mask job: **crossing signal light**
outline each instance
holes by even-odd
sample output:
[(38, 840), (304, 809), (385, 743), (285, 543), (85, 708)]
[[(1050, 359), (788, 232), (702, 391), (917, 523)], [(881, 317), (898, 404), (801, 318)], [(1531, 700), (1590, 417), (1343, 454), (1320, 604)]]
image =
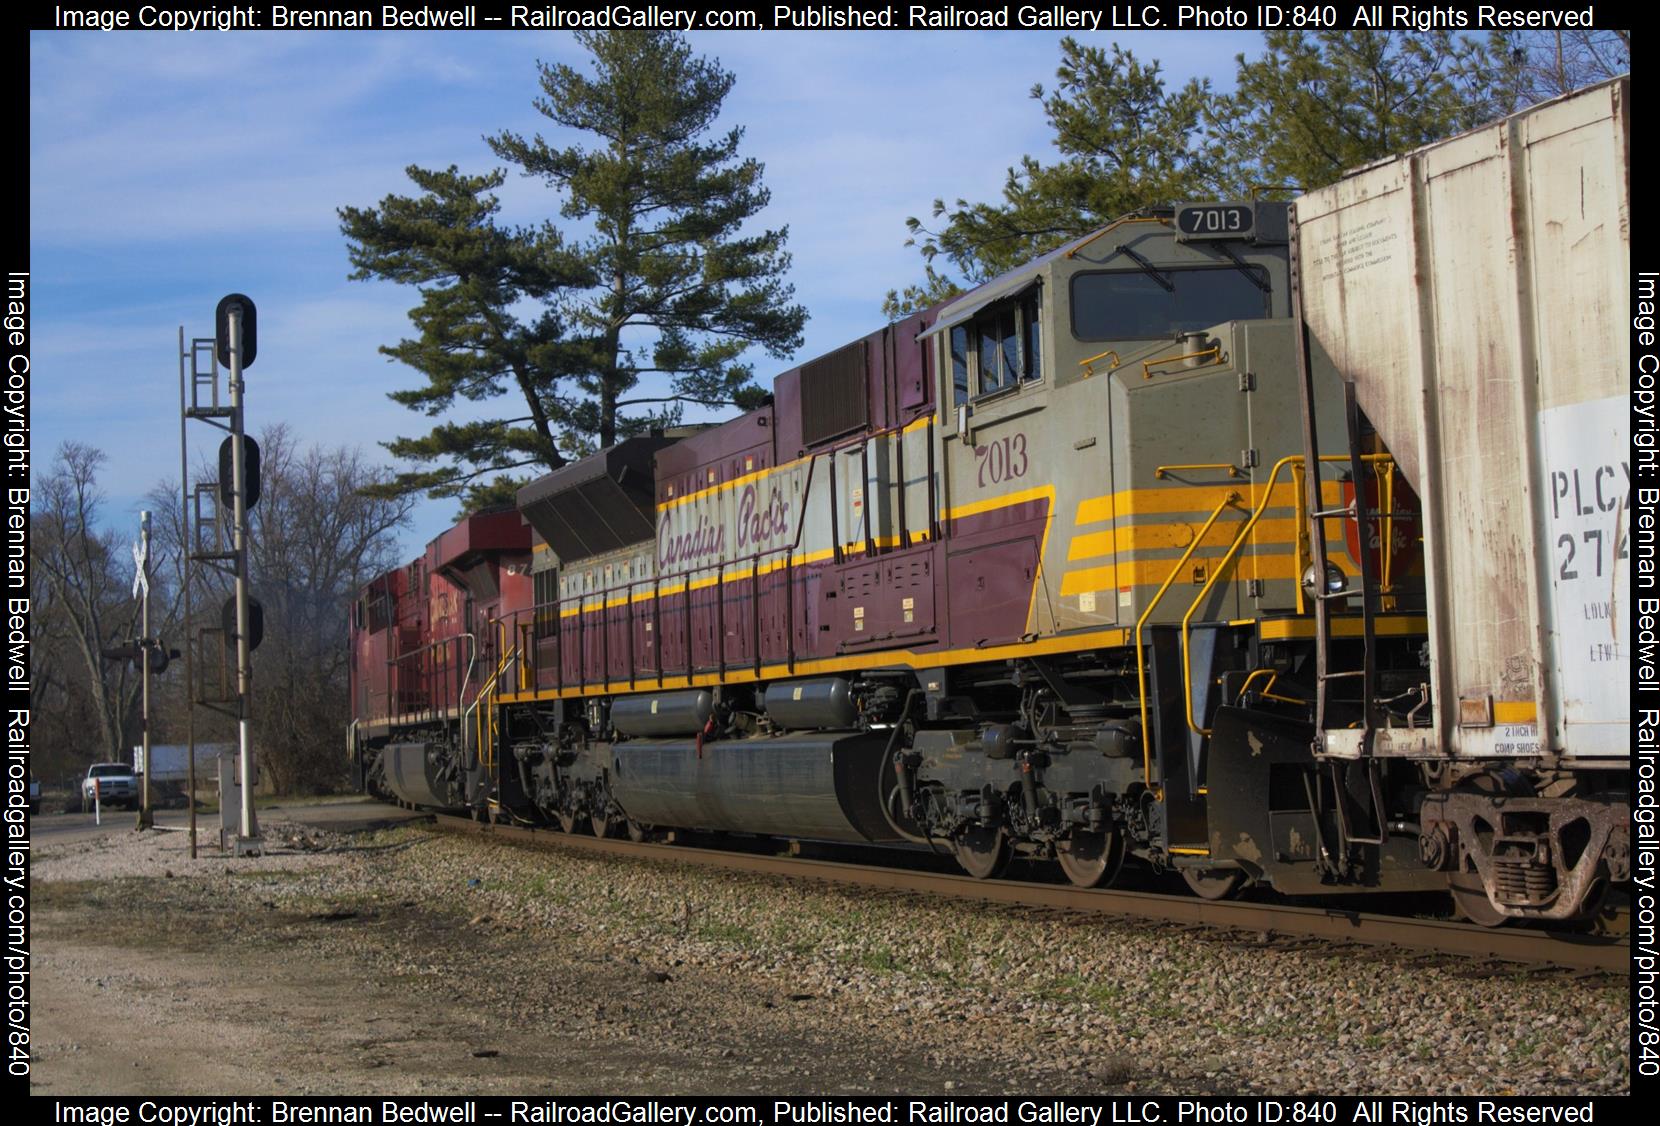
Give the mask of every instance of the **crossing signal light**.
[(101, 654), (106, 660), (115, 661), (147, 662), (152, 675), (159, 675), (165, 672), (171, 661), (180, 658), (180, 650), (166, 647), (159, 639), (136, 639), (122, 646), (109, 647), (101, 649)]

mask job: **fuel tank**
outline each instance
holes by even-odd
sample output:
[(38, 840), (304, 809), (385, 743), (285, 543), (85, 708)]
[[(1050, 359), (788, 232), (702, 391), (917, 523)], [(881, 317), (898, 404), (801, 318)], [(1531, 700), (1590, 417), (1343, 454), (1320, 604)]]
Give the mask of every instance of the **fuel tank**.
[(885, 794), (895, 783), (885, 755), (886, 739), (883, 734), (829, 731), (815, 734), (706, 742), (700, 750), (692, 739), (639, 739), (612, 745), (611, 795), (632, 820), (648, 825), (844, 842), (889, 842), (898, 841), (882, 811)]

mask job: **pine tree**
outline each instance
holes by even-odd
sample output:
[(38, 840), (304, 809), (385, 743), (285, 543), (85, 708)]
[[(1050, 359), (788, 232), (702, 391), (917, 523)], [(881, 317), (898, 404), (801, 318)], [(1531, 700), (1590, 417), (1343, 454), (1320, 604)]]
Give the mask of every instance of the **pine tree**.
[[(504, 482), (479, 480), (530, 465), (550, 469), (562, 464), (563, 423), (568, 412), (559, 392), (568, 346), (553, 302), (569, 287), (585, 285), (590, 276), (554, 227), (507, 229), (496, 223), (499, 204), (493, 193), (505, 181), (503, 171), (467, 177), (454, 166), (439, 172), (411, 166), (405, 171), (423, 194), (413, 197), (388, 195), (376, 209), (340, 208), (355, 280), (376, 278), (420, 287), (422, 301), (409, 314), (418, 334), (379, 351), (425, 375), (426, 385), (389, 393), (393, 400), (436, 419), (462, 400), (485, 401), (517, 390), (527, 415), (435, 424), (425, 436), (399, 438), (385, 445), (394, 455), (434, 467), (401, 473), (375, 491), (389, 497), (423, 490), (436, 497), (467, 495), (470, 509), (498, 499)], [(521, 320), (512, 309), (525, 300), (541, 304), (543, 313), (530, 321)]]
[(1507, 113), (1505, 67), (1481, 41), (1454, 32), (1266, 32), (1266, 52), (1252, 61), (1239, 55), (1236, 93), (1216, 100), (1208, 116), (1220, 157), (1239, 191), (1266, 185), (1306, 191), (1332, 183), (1351, 169), (1470, 129)]
[(1518, 66), (1497, 49), (1509, 40), (1483, 41), (1447, 32), (1266, 32), (1266, 52), (1252, 60), (1239, 55), (1236, 92), (1220, 96), (1198, 79), (1169, 92), (1156, 62), (1144, 63), (1116, 45), (1109, 52), (1065, 39), (1054, 93), (1036, 88), (1062, 159), (1047, 165), (1028, 155), (1008, 173), (1001, 203), (934, 202), (933, 216), (946, 222), (937, 232), (909, 219), (910, 244), (918, 245), (925, 260), (925, 281), (889, 295), (883, 311), (895, 317), (951, 296), (962, 288), (940, 265), (956, 267), (967, 285), (977, 284), (1138, 208), (1211, 198), (1251, 198), (1264, 188), (1308, 189), (1332, 182), (1349, 169), (1473, 127), (1511, 110)]
[(595, 144), (561, 146), (507, 132), (486, 139), (498, 156), (559, 192), (562, 216), (588, 234), (568, 237), (554, 222), (511, 228), (497, 221), (504, 169), (477, 176), (411, 167), (406, 171), (422, 194), (386, 197), (377, 208), (339, 210), (355, 277), (420, 286), (422, 300), (409, 314), (417, 335), (380, 350), (425, 376), (425, 385), (392, 393), (391, 398), (436, 419), (463, 401), (517, 396), (524, 414), (436, 423), (427, 434), (386, 443), (392, 453), (425, 466), (399, 475), (380, 491), (464, 497), (469, 510), (510, 496), (519, 468), (546, 469), (654, 425), (678, 421), (683, 404), (749, 407), (763, 398), (741, 356), (751, 344), (781, 358), (800, 346), (805, 314), (785, 282), (787, 230), (746, 230), (768, 201), (759, 162), (739, 157), (740, 127), (710, 136), (734, 77), (713, 61), (695, 57), (680, 35), (628, 31), (580, 34), (593, 66), (591, 76), (567, 65), (542, 65), (539, 110), (561, 128), (595, 137)]
[(937, 232), (916, 217), (909, 220), (910, 244), (918, 245), (928, 266), (925, 282), (888, 295), (883, 311), (894, 318), (956, 293), (957, 282), (939, 269), (942, 257), (973, 286), (1140, 207), (1211, 195), (1217, 176), (1203, 138), (1202, 121), (1212, 98), (1207, 83), (1195, 79), (1174, 92), (1167, 89), (1158, 62), (1144, 63), (1115, 43), (1109, 50), (1083, 45), (1069, 37), (1062, 40), (1055, 90), (1034, 86), (1030, 95), (1042, 105), (1061, 157), (1049, 165), (1029, 155), (1008, 171), (1001, 203), (933, 202), (932, 217), (947, 221)]

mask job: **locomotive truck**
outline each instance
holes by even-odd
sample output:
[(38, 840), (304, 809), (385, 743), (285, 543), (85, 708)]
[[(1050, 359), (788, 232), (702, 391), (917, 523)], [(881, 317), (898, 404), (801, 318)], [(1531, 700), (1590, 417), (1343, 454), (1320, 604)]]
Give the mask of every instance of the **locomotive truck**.
[(1013, 855), (1054, 863), (1077, 885), (1110, 884), (1130, 857), (1215, 898), (1255, 883), (1288, 895), (1443, 889), (1477, 922), (1584, 918), (1629, 874), (1626, 413), (1628, 291), (1629, 79), (1620, 79), (1366, 169), (1296, 200), (1185, 204), (1136, 212), (971, 291), (776, 376), (768, 403), (723, 424), (637, 435), (525, 485), (514, 508), (467, 517), (411, 564), (371, 582), (353, 608), (352, 764), (364, 786), (404, 803), (639, 837), (673, 828), (828, 841), (933, 844), (978, 877), (997, 876)]

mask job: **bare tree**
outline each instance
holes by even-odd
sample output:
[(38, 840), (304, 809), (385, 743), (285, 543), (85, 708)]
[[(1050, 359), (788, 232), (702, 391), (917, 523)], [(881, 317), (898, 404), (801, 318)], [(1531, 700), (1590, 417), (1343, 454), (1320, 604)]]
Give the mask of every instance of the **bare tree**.
[[(48, 746), (62, 742), (60, 767), (74, 766), (90, 757), (124, 758), (138, 723), (139, 674), (130, 663), (105, 661), (100, 650), (137, 637), (140, 608), (131, 591), (134, 562), (122, 533), (101, 525), (104, 496), (98, 485), (98, 473), (107, 458), (95, 448), (71, 442), (61, 445), (50, 470), (35, 487), (31, 559), (36, 630), (33, 669), (36, 690), (49, 705), (42, 710), (63, 726)], [(176, 619), (177, 586), (152, 583), (152, 628), (165, 628)], [(97, 747), (87, 747), (86, 729), (96, 732)], [(49, 735), (60, 724), (50, 724), (43, 734)]]
[[(304, 446), (286, 425), (277, 424), (260, 432), (261, 495), (250, 515), (250, 573), (252, 592), (264, 609), (263, 641), (254, 654), (254, 737), (265, 781), (279, 792), (325, 791), (345, 778), (344, 733), (349, 720), (347, 614), (359, 588), (397, 562), (397, 531), (406, 524), (415, 498), (366, 495), (372, 485), (384, 484), (388, 474), (366, 462), (357, 449)], [(215, 625), (230, 590), (226, 576), (200, 567), (195, 588), (199, 623)], [(174, 542), (181, 533), (175, 487), (163, 486), (173, 498), (160, 532)]]
[(1631, 68), (1631, 30), (1570, 29), (1550, 31), (1525, 31), (1494, 33), (1493, 54), (1508, 61), (1508, 82), (1512, 90), (1510, 110), (1514, 111), (1628, 72)]

